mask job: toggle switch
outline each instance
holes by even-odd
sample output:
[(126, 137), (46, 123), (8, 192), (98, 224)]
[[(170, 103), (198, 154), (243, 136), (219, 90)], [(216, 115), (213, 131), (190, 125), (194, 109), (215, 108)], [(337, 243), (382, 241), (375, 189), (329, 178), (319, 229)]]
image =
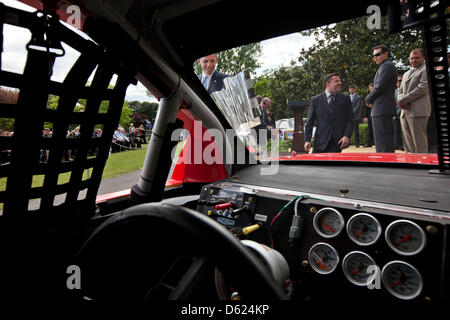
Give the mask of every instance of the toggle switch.
[(234, 203), (232, 202), (226, 202), (228, 203), (219, 204), (215, 205), (215, 210), (224, 210), (232, 207)]

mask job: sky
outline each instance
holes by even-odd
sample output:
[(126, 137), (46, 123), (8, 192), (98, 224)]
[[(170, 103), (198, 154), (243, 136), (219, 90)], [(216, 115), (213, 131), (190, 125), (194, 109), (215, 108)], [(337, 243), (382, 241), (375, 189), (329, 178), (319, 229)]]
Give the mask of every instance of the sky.
[[(285, 65), (289, 65), (291, 60), (297, 57), (302, 48), (307, 48), (313, 44), (313, 39), (302, 36), (297, 32), (292, 34), (267, 40), (261, 42), (262, 48), (262, 54), (260, 58), (261, 67), (255, 73), (260, 76), (264, 71), (276, 68)], [(26, 29), (5, 25), (3, 33), (4, 35), (4, 51), (2, 54), (2, 70), (18, 73), (22, 73), (26, 62), (26, 50), (24, 49), (31, 36), (30, 32)], [(79, 52), (64, 44), (65, 56), (56, 58), (52, 80), (62, 82), (70, 68), (79, 56)], [(132, 85), (128, 87), (125, 100), (130, 101), (137, 100), (142, 102), (147, 101), (154, 102), (155, 98), (147, 96), (146, 89), (139, 81), (136, 86)], [(34, 9), (16, 1), (12, 0), (1, 0), (5, 5), (18, 8), (29, 11), (34, 11)], [(115, 82), (114, 78), (111, 82)]]

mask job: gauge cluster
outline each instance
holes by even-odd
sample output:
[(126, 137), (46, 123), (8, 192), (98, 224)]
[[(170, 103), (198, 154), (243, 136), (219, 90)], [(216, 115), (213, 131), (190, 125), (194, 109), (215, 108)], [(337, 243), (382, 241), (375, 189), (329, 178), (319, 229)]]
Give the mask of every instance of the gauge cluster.
[(317, 288), (315, 295), (319, 298), (326, 293), (332, 295), (336, 292), (356, 293), (356, 297), (373, 297), (409, 301), (415, 299), (433, 299), (440, 295), (443, 270), (443, 247), (446, 231), (445, 226), (432, 219), (419, 219), (416, 215), (391, 211), (388, 205), (378, 208), (360, 207), (350, 204), (322, 201), (315, 199), (300, 199), (285, 195), (274, 196), (273, 194), (235, 185), (226, 185), (226, 188), (212, 185), (203, 189), (198, 203), (197, 210), (217, 221), (242, 240), (252, 240), (273, 248), (282, 254), (288, 263), (295, 280), (311, 280), (310, 292)]
[(307, 253), (306, 259), (302, 262), (303, 269), (320, 276), (337, 277), (344, 277), (350, 286), (373, 288), (377, 282), (382, 283), (383, 290), (398, 299), (407, 300), (415, 299), (421, 294), (424, 287), (424, 280), (419, 270), (424, 266), (424, 257), (426, 257), (427, 239), (426, 227), (409, 219), (399, 219), (393, 216), (329, 207), (321, 207), (309, 205), (305, 211), (306, 218), (311, 221), (311, 227), (307, 231), (313, 234), (305, 235), (305, 242), (302, 247)]

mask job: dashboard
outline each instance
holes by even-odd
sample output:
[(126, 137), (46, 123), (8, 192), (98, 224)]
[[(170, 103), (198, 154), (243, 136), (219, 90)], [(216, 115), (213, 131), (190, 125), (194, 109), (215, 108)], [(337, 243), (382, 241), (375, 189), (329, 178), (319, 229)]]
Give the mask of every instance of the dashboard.
[[(294, 179), (300, 182), (307, 167), (287, 166), (273, 179), (262, 178), (258, 184), (254, 174), (255, 168), (248, 168), (233, 178), (211, 184), (203, 187), (198, 201), (197, 210), (217, 221), (242, 240), (253, 240), (277, 251), (285, 258), (290, 270), (290, 280), (296, 287), (292, 299), (317, 300), (327, 297), (336, 299), (352, 297), (358, 299), (383, 299), (401, 301), (430, 301), (448, 299), (448, 258), (449, 248), (447, 248), (449, 216), (447, 211), (433, 209), (406, 206), (402, 203), (395, 203), (372, 201), (369, 197), (358, 199), (350, 196), (352, 190), (365, 189), (364, 181), (356, 180), (348, 189), (340, 185), (339, 194), (316, 193), (325, 181), (324, 191), (328, 190), (330, 177), (319, 178), (311, 188), (316, 192), (303, 191), (309, 187), (298, 183), (296, 188), (286, 188), (287, 183), (280, 185), (275, 181), (283, 179), (283, 174), (289, 174), (285, 181)], [(404, 187), (400, 197), (405, 197), (409, 191)], [(404, 173), (391, 168), (391, 175)], [(398, 190), (400, 186), (393, 186), (392, 193)], [(248, 174), (251, 178), (252, 185), (245, 178)], [(378, 182), (372, 180), (370, 189)]]

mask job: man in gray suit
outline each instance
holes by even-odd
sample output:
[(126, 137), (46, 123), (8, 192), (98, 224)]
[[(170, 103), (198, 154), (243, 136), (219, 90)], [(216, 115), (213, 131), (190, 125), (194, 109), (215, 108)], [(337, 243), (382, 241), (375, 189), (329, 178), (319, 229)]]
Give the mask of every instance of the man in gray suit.
[(200, 65), (202, 69), (202, 73), (198, 76), (203, 85), (210, 95), (213, 91), (220, 91), (223, 87), (223, 80), (229, 75), (216, 71), (216, 65), (218, 61), (218, 58), (216, 54), (212, 54), (201, 58), (197, 60)]
[(359, 130), (359, 125), (362, 119), (363, 105), (362, 98), (356, 93), (355, 88), (354, 86), (350, 86), (349, 89), (350, 98), (352, 103), (353, 112), (354, 130), (354, 143), (356, 148), (359, 148), (360, 143)]
[(405, 151), (409, 153), (428, 153), (427, 125), (431, 112), (431, 105), (428, 84), (428, 80), (424, 54), (423, 49), (419, 48), (413, 50), (410, 54), (410, 65), (413, 68), (405, 73), (398, 91), (398, 105), (403, 109), (400, 118), (402, 128)]
[(371, 113), (376, 152), (395, 152), (394, 145), (394, 132), (392, 118), (396, 114), (395, 107), (395, 93), (397, 77), (397, 70), (393, 62), (388, 59), (389, 52), (386, 46), (381, 45), (374, 48), (373, 53), (373, 57), (376, 63), (380, 66), (375, 75), (373, 83), (374, 83), (373, 90), (366, 98), (366, 102), (370, 108), (372, 105), (372, 111)]
[(324, 82), (326, 90), (322, 93), (313, 97), (309, 109), (305, 129), (305, 141), (304, 148), (307, 153), (311, 148), (312, 133), (315, 121), (317, 123), (317, 127), (315, 132), (313, 153), (339, 152), (348, 147), (353, 129), (353, 111), (351, 102), (349, 96), (338, 93), (341, 89), (342, 83), (338, 74), (334, 73), (326, 75)]

